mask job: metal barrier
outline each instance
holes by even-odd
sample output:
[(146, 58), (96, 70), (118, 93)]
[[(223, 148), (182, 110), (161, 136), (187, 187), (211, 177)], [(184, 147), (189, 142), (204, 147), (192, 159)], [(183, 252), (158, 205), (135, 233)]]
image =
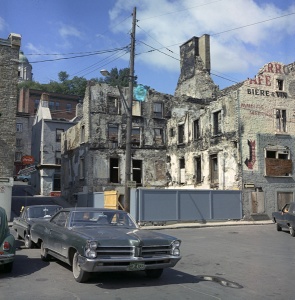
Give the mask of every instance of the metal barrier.
[(234, 219), (238, 220), (242, 218), (242, 195), (241, 191), (233, 190), (195, 190), (173, 189), (150, 189), (138, 188), (135, 194), (134, 209), (131, 213), (138, 223), (177, 221), (175, 222), (192, 221), (221, 220)]

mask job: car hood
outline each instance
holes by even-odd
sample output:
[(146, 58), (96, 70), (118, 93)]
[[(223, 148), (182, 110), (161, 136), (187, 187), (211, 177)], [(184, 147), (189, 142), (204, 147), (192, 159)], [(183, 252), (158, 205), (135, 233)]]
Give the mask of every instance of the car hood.
[(174, 237), (156, 232), (145, 230), (136, 229), (120, 228), (99, 228), (88, 227), (84, 228), (76, 228), (72, 230), (87, 239), (92, 240), (98, 241), (100, 246), (137, 246), (166, 245), (170, 245), (173, 240), (177, 239)]

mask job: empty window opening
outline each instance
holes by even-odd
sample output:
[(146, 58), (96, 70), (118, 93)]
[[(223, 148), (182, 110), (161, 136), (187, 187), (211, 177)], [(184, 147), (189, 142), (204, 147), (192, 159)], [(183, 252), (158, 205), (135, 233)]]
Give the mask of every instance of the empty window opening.
[(164, 132), (163, 129), (159, 128), (155, 128), (154, 131), (155, 137), (155, 141), (156, 145), (163, 145), (164, 141), (164, 135), (163, 137)]
[(199, 156), (197, 157), (195, 157), (195, 175), (196, 183), (198, 183), (202, 182), (202, 175), (201, 166), (202, 168), (201, 161), (201, 157)]
[(179, 161), (180, 178), (180, 183), (185, 183), (185, 160), (184, 158), (180, 158)]
[(137, 185), (141, 185), (142, 183), (142, 161), (140, 160), (132, 160), (132, 175), (133, 181), (136, 181)]
[(109, 124), (108, 129), (108, 136), (110, 148), (116, 148), (118, 145), (118, 134), (119, 126), (116, 124)]
[(61, 191), (61, 177), (60, 173), (54, 173), (53, 184), (53, 191)]
[(277, 89), (281, 91), (283, 90), (283, 80), (281, 79), (277, 79), (276, 81)]
[(178, 142), (179, 144), (183, 144), (184, 142), (184, 124), (182, 124), (178, 126)]
[(110, 182), (113, 183), (119, 183), (119, 159), (117, 158), (110, 158)]
[(200, 138), (200, 120), (198, 119), (194, 121), (193, 124), (193, 134), (194, 140), (196, 140)]
[(215, 154), (210, 156), (210, 167), (211, 183), (213, 184), (217, 184), (219, 182), (218, 177), (218, 159), (217, 154)]
[(55, 151), (55, 164), (60, 165), (61, 165), (61, 151)]
[(161, 103), (156, 103), (156, 101), (153, 105), (153, 116), (156, 118), (162, 118), (163, 116), (163, 104)]
[(136, 148), (140, 147), (140, 128), (132, 128), (131, 143), (131, 147)]
[(61, 135), (64, 131), (64, 129), (56, 129), (56, 142), (61, 142)]
[(213, 113), (213, 134), (216, 135), (220, 134), (221, 132), (221, 111), (216, 111), (218, 112)]
[(276, 124), (276, 130), (279, 132), (286, 132), (286, 110), (281, 109), (277, 109), (275, 110)]

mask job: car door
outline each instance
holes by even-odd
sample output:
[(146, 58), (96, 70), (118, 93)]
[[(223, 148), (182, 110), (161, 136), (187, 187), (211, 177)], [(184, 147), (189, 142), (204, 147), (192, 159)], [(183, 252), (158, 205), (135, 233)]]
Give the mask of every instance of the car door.
[(64, 256), (64, 254), (63, 247), (64, 241), (67, 237), (67, 233), (68, 229), (67, 227), (69, 216), (69, 212), (67, 211), (61, 211), (50, 221), (50, 225), (47, 244), (48, 249), (49, 249), (58, 254)]
[(23, 210), (18, 220), (17, 225), (18, 223), (17, 228), (18, 226), (17, 230), (19, 235), (23, 238), (24, 238), (25, 234), (26, 229), (27, 231), (28, 223), (27, 217), (28, 213), (28, 209), (24, 209), (26, 210)]
[(287, 227), (288, 227), (287, 224), (287, 223), (289, 220), (289, 214), (290, 204), (287, 204), (283, 207), (282, 212), (282, 217), (281, 222), (282, 226)]

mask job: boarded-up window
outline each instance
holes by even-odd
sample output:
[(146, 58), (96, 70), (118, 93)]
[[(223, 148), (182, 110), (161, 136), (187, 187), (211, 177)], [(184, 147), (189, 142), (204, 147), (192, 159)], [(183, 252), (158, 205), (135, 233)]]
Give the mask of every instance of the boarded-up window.
[(118, 145), (118, 128), (119, 128), (117, 124), (109, 124), (108, 127), (108, 133), (109, 147), (112, 148), (116, 148)]
[(155, 180), (166, 180), (166, 163), (163, 161), (155, 161)]
[(275, 177), (282, 176), (291, 176), (292, 174), (292, 161), (290, 158), (290, 151), (288, 150), (284, 150), (266, 149), (265, 152), (265, 176), (271, 176)]

